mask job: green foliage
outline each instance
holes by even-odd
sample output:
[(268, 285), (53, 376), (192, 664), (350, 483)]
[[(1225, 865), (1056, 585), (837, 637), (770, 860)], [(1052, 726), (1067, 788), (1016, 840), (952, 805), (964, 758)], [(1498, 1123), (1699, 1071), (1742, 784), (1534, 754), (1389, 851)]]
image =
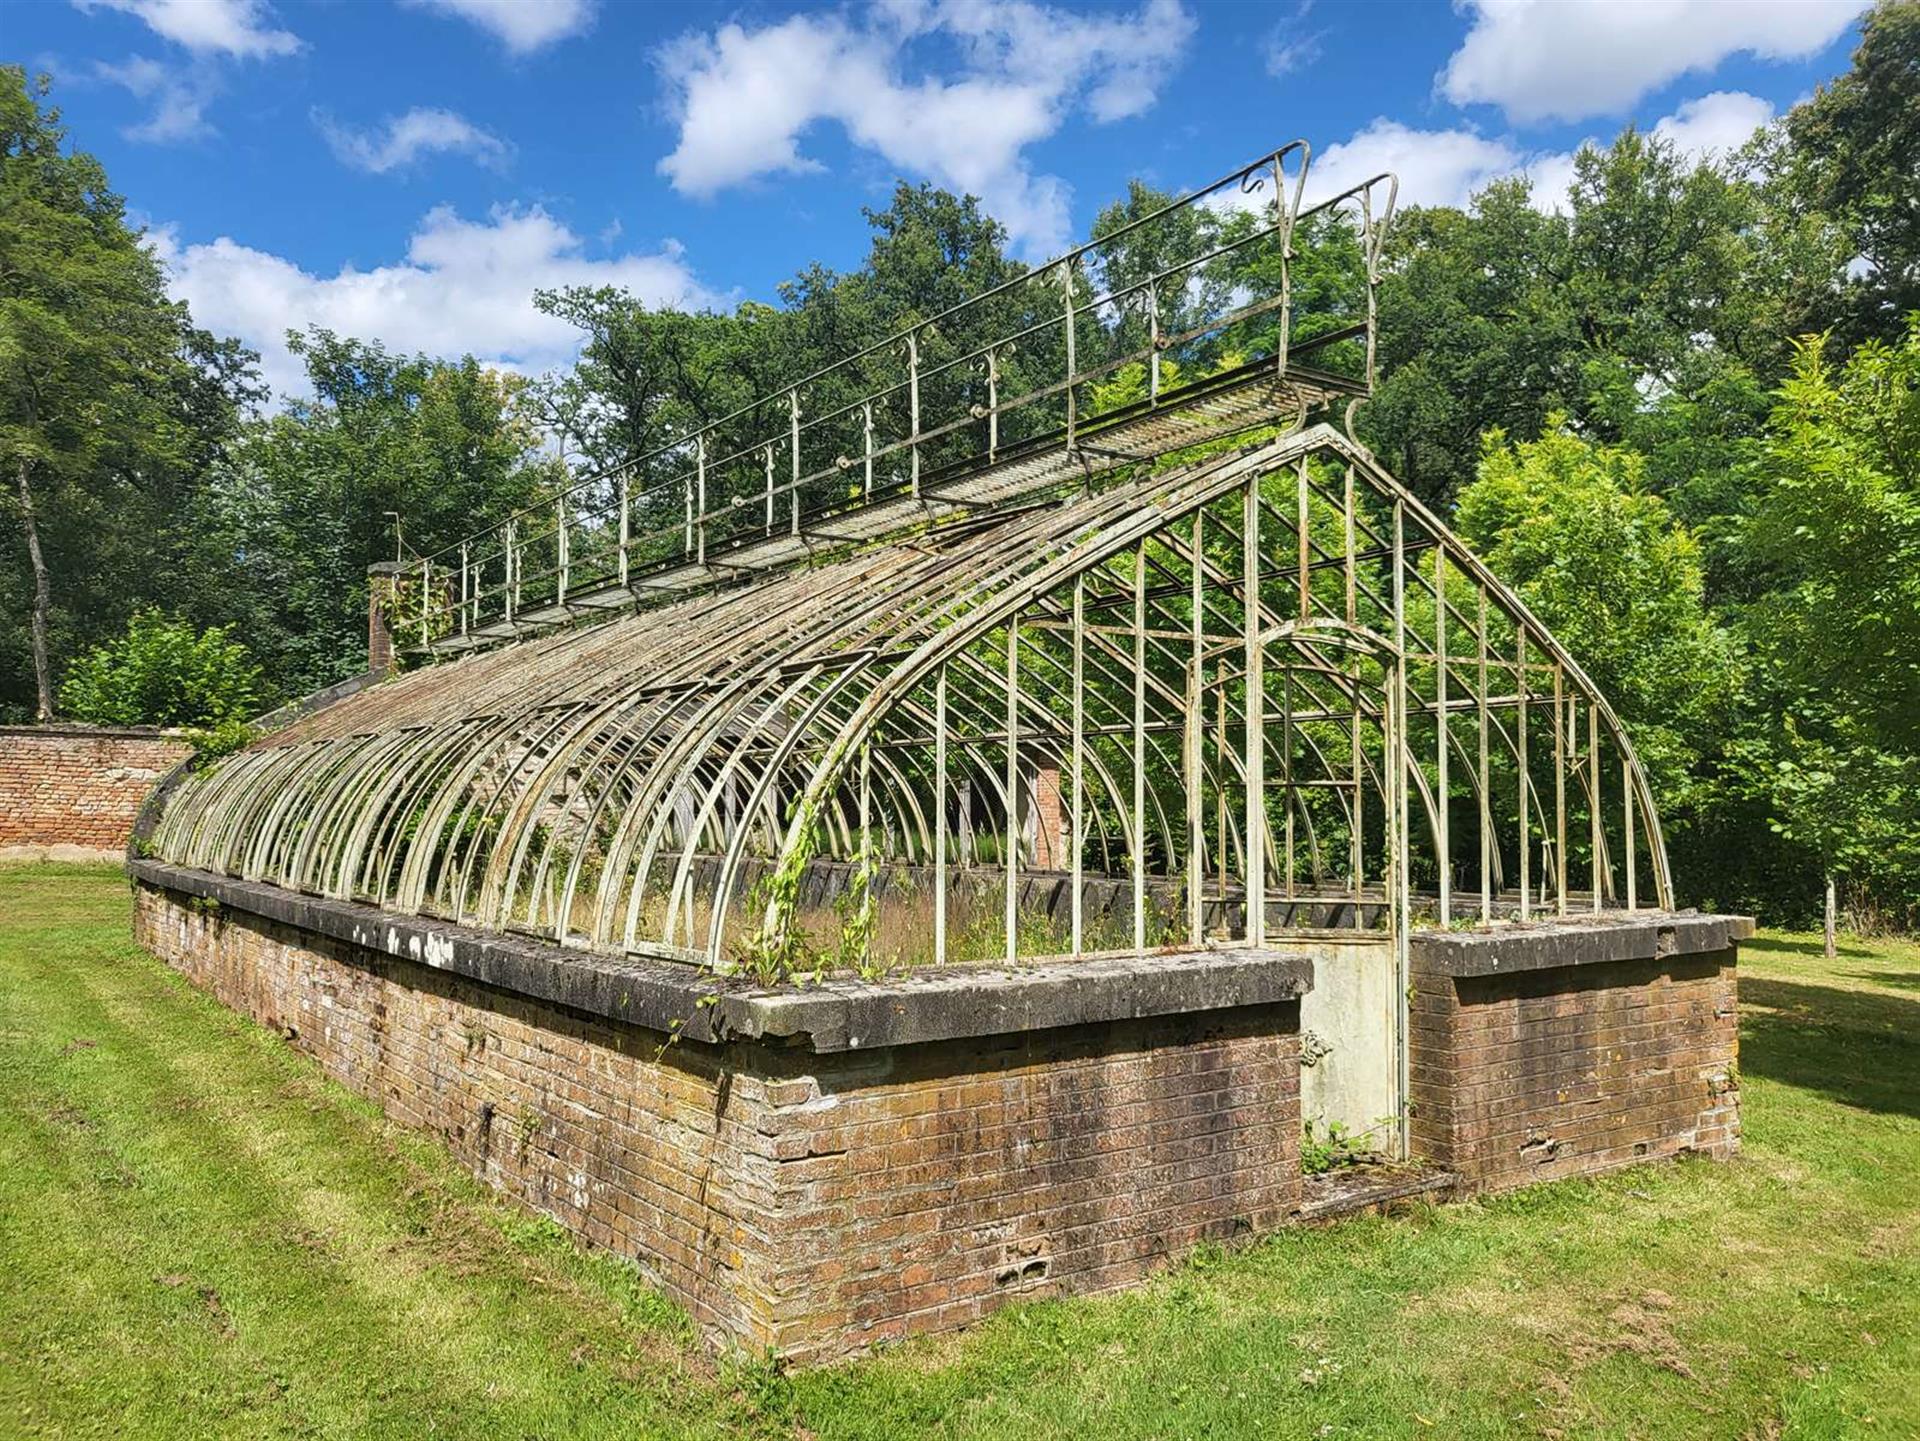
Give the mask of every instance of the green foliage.
[(67, 148), (58, 110), (42, 106), (50, 88), (44, 78), (31, 85), (19, 67), (0, 66), (0, 467), (9, 497), (8, 539), (0, 579), (0, 717), (51, 712), (56, 677), (67, 655), (119, 628), (141, 601), (170, 601), (181, 571), (167, 562), (182, 540), (182, 511), (238, 423), (238, 404), (255, 396), (248, 352), (193, 328), (185, 307), (168, 299), (163, 271), (94, 156)]
[[(13, 1432), (191, 1441), (290, 1434), (728, 1438), (1251, 1437), (1498, 1438), (1553, 1431), (1699, 1441), (1746, 1435), (1898, 1438), (1920, 1429), (1920, 1261), (1910, 1243), (1920, 1168), (1913, 1088), (1920, 947), (1876, 942), (1823, 963), (1817, 940), (1764, 935), (1741, 948), (1743, 1161), (1660, 1164), (1463, 1204), (1282, 1230), (1254, 1243), (1208, 1247), (1155, 1280), (1110, 1296), (1015, 1304), (959, 1335), (787, 1375), (756, 1354), (715, 1368), (693, 1322), (614, 1252), (578, 1248), (472, 1177), (444, 1143), (397, 1129), (270, 1031), (236, 1019), (130, 943), (121, 877), (105, 868), (0, 867), (0, 1217), (32, 1242), (11, 1249), (0, 1323), (15, 1352), (0, 1370), (0, 1408)], [(222, 1295), (239, 1334), (221, 1334), (200, 1287)]]
[(482, 367), (470, 355), (455, 362), (393, 355), (377, 343), (363, 343), (318, 329), (289, 340), (306, 364), (314, 396), (248, 427), (198, 502), (195, 519), (199, 543), (194, 559), (203, 611), (246, 634), (272, 680), (276, 698), (301, 695), (364, 670), (369, 562), (395, 555), (391, 511), (405, 516), (404, 545), (415, 553), (430, 553), (550, 490), (559, 476), (531, 416), (521, 405), (521, 382)]
[(124, 636), (94, 648), (74, 663), (60, 692), (63, 711), (74, 718), (98, 724), (206, 727), (232, 738), (236, 725), (242, 728), (258, 706), (260, 674), (246, 647), (221, 626), (200, 631), (187, 622), (148, 609), (134, 615)]
[(1310, 1120), (1303, 1124), (1301, 1163), (1303, 1172), (1308, 1175), (1321, 1175), (1341, 1167), (1358, 1163), (1367, 1153), (1367, 1148), (1341, 1122), (1329, 1122), (1323, 1128)]
[(1678, 820), (1695, 802), (1696, 767), (1726, 736), (1741, 681), (1735, 641), (1706, 606), (1701, 548), (1661, 498), (1645, 488), (1645, 461), (1633, 451), (1581, 439), (1554, 416), (1541, 440), (1510, 445), (1499, 431), (1487, 437), (1476, 481), (1461, 493), (1456, 520), (1460, 532), (1564, 645), (1621, 714), (1664, 807)]
[(1784, 158), (1783, 190), (1808, 211), (1838, 219), (1860, 264), (1850, 267), (1830, 316), (1850, 341), (1884, 337), (1920, 306), (1920, 4), (1912, 0), (1884, 0), (1865, 15), (1851, 70), (1790, 111), (1784, 124), (1792, 146)]
[(1556, 411), (1602, 441), (1641, 443), (1643, 432), (1659, 435), (1662, 461), (1653, 478), (1664, 488), (1725, 460), (1724, 443), (1754, 435), (1765, 415), (1764, 388), (1786, 362), (1788, 337), (1807, 319), (1807, 297), (1831, 286), (1848, 256), (1837, 230), (1795, 216), (1759, 181), (1723, 166), (1687, 162), (1668, 142), (1628, 129), (1606, 150), (1583, 147), (1562, 209), (1543, 214), (1525, 181), (1499, 181), (1475, 196), (1469, 210), (1415, 210), (1391, 237), (1389, 271), (1381, 296), (1381, 385), (1362, 417), (1368, 441), (1399, 478), (1429, 498), (1443, 500), (1471, 478), (1485, 431), (1536, 437)]
[(1775, 829), (1813, 854), (1822, 872), (1848, 878), (1904, 912), (1920, 906), (1920, 594), (1920, 322), (1917, 315), (1896, 345), (1869, 340), (1836, 368), (1817, 339), (1801, 344), (1751, 471), (1758, 502), (1743, 535), (1763, 589), (1744, 611), (1744, 629), (1758, 663), (1766, 718), (1742, 749), (1743, 777), (1767, 802)]

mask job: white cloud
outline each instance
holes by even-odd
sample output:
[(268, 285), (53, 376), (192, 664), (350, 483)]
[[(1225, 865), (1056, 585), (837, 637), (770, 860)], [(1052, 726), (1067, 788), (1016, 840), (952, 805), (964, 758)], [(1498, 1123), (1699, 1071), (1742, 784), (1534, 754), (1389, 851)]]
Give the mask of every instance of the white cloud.
[(1736, 52), (1771, 60), (1803, 58), (1828, 47), (1865, 6), (1864, 0), (1588, 0), (1456, 0), (1471, 17), (1471, 29), (1437, 80), (1442, 94), (1456, 104), (1483, 102), (1501, 106), (1511, 123), (1522, 124), (1621, 113), (1646, 94), (1691, 71), (1708, 71)]
[(455, 113), (441, 108), (414, 107), (399, 117), (388, 119), (382, 128), (359, 129), (339, 124), (323, 111), (316, 111), (313, 117), (337, 159), (345, 164), (377, 175), (408, 167), (423, 155), (440, 152), (463, 153), (486, 165), (501, 165), (512, 151), (506, 142)]
[[(1775, 112), (1771, 102), (1744, 92), (1716, 92), (1686, 101), (1651, 127), (1650, 134), (1671, 144), (1683, 159), (1693, 164), (1722, 161), (1746, 144), (1756, 129), (1770, 122)], [(1536, 153), (1526, 165), (1535, 207), (1554, 213), (1568, 210), (1568, 191), (1574, 177), (1576, 158), (1581, 150), (1603, 148), (1603, 142), (1591, 136), (1571, 151)]]
[[(1512, 137), (1487, 137), (1468, 127), (1419, 131), (1383, 117), (1314, 157), (1304, 203), (1321, 201), (1381, 172), (1392, 172), (1399, 178), (1399, 205), (1465, 206), (1473, 194), (1495, 180), (1518, 175), (1529, 179), (1534, 205), (1546, 211), (1564, 210), (1579, 150), (1603, 144), (1591, 138), (1569, 151), (1527, 151)], [(1716, 92), (1687, 101), (1651, 127), (1651, 134), (1672, 144), (1682, 156), (1693, 163), (1721, 159), (1745, 144), (1755, 129), (1773, 119), (1774, 107), (1764, 99), (1741, 92)], [(1264, 189), (1249, 201), (1228, 195), (1222, 203), (1266, 204)]]
[(1743, 147), (1760, 127), (1772, 121), (1775, 111), (1771, 102), (1744, 92), (1715, 92), (1683, 102), (1674, 113), (1656, 123), (1651, 134), (1674, 145), (1679, 152), (1695, 160), (1722, 159)]
[(1492, 180), (1519, 170), (1525, 156), (1509, 141), (1484, 137), (1467, 127), (1426, 132), (1380, 117), (1347, 141), (1334, 144), (1313, 158), (1305, 200), (1306, 205), (1331, 197), (1385, 170), (1399, 177), (1399, 205), (1464, 205), (1471, 194)]
[(1274, 78), (1282, 78), (1319, 58), (1324, 31), (1305, 31), (1304, 23), (1314, 4), (1314, 0), (1299, 0), (1292, 13), (1279, 21), (1269, 30), (1263, 42), (1265, 66), (1268, 74)]
[(260, 0), (74, 0), (76, 7), (86, 12), (101, 7), (137, 16), (157, 34), (196, 53), (227, 55), (240, 58), (265, 58), (292, 54), (302, 48), (302, 41), (290, 32), (273, 26), (270, 9)]
[(96, 62), (93, 71), (95, 79), (119, 86), (140, 99), (153, 101), (154, 110), (148, 119), (122, 131), (131, 140), (156, 143), (173, 143), (215, 135), (216, 131), (204, 114), (217, 89), (210, 73), (203, 68), (178, 69), (146, 57), (132, 56), (120, 63)]
[(531, 300), (535, 289), (580, 285), (623, 287), (650, 305), (702, 305), (715, 298), (700, 286), (676, 245), (656, 252), (590, 259), (577, 235), (542, 209), (496, 209), (486, 221), (470, 221), (443, 206), (426, 215), (410, 239), (405, 260), (363, 271), (347, 266), (329, 277), (310, 273), (287, 259), (222, 236), (211, 243), (183, 244), (171, 227), (149, 235), (170, 274), (172, 293), (189, 303), (196, 323), (221, 334), (237, 335), (262, 353), (264, 378), (282, 395), (304, 390), (303, 372), (284, 344), (285, 332), (317, 324), (357, 338), (382, 340), (392, 349), (447, 357), (467, 353), (509, 369), (534, 372), (571, 361), (581, 336), (571, 325), (537, 311)]
[(403, 0), (411, 6), (437, 11), (472, 23), (495, 36), (514, 55), (526, 55), (589, 29), (594, 19), (594, 0)]
[[(839, 14), (801, 14), (755, 30), (733, 22), (664, 46), (656, 57), (679, 129), (678, 145), (658, 166), (682, 193), (703, 197), (761, 176), (819, 169), (800, 149), (803, 133), (818, 121), (836, 121), (852, 141), (903, 170), (980, 197), (1031, 255), (1059, 248), (1068, 237), (1067, 185), (1056, 177), (1035, 174), (1025, 157), (1027, 147), (1055, 133), (1077, 107), (1102, 123), (1135, 116), (1148, 109), (1194, 32), (1194, 21), (1177, 0), (1149, 0), (1135, 13), (1084, 15), (1029, 0), (887, 0), (855, 20)], [(962, 63), (952, 79), (933, 71), (910, 78), (905, 72), (915, 42), (921, 40), (957, 45)]]

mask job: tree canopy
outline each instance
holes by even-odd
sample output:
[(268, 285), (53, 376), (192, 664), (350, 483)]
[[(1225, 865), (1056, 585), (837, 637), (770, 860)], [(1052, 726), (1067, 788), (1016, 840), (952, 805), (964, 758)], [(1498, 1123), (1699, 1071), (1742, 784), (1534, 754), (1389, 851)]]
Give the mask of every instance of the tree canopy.
[[(1563, 197), (1498, 180), (1462, 206), (1413, 209), (1391, 233), (1380, 303), (1379, 390), (1358, 416), (1361, 436), (1400, 479), (1445, 513), (1558, 633), (1624, 715), (1670, 814), (1676, 873), (1689, 898), (1800, 918), (1835, 877), (1852, 903), (1912, 922), (1920, 889), (1920, 400), (1920, 2), (1884, 0), (1866, 16), (1852, 67), (1732, 154), (1699, 161), (1636, 129), (1579, 153)], [(458, 357), (409, 356), (316, 329), (295, 337), (308, 392), (267, 411), (246, 350), (195, 328), (96, 160), (71, 146), (44, 84), (0, 70), (0, 459), (14, 520), (0, 577), (0, 719), (57, 709), (158, 719), (174, 713), (151, 688), (115, 681), (136, 650), (242, 637), (260, 667), (255, 700), (263, 706), (354, 672), (363, 662), (368, 562), (438, 548), (577, 477), (647, 456), (808, 374), (1024, 273), (1001, 226), (975, 199), (904, 182), (868, 218), (871, 246), (854, 270), (808, 265), (767, 300), (693, 313), (652, 307), (616, 288), (543, 291), (535, 303), (580, 330), (577, 364), (528, 380)], [(1273, 246), (1229, 247), (1263, 221), (1258, 211), (1192, 207), (1177, 226), (1125, 229), (1173, 198), (1138, 180), (1097, 214), (1083, 288), (1125, 286), (1191, 260), (1187, 273), (1079, 321), (1133, 337), (1152, 320), (1172, 330), (1222, 296), (1277, 287)], [(1351, 323), (1365, 257), (1330, 218), (1296, 241), (1294, 342)], [(1023, 320), (1021, 286), (929, 330), (927, 344), (959, 352)], [(1278, 320), (1271, 312), (1178, 357), (1189, 370), (1271, 352)], [(1121, 369), (1091, 395), (1096, 407), (1138, 399), (1146, 377)], [(1008, 366), (1057, 364), (1039, 342)]]

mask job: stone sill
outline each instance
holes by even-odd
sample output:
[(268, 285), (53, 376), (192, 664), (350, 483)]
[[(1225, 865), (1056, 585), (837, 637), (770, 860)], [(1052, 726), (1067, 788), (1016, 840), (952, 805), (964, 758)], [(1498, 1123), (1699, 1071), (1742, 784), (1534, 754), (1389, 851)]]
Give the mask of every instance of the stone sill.
[(1437, 930), (1415, 931), (1409, 939), (1410, 959), (1414, 970), (1456, 978), (1472, 977), (1723, 951), (1755, 934), (1752, 917), (1691, 912), (1637, 911), (1504, 923), (1488, 928), (1462, 932)]
[(1086, 957), (1019, 966), (956, 965), (876, 982), (834, 978), (806, 988), (762, 988), (743, 978), (712, 975), (683, 963), (606, 955), (336, 900), (136, 857), (126, 863), (137, 881), (569, 1009), (706, 1043), (748, 1040), (801, 1046), (822, 1054), (1298, 1000), (1312, 985), (1312, 962), (1302, 955), (1246, 948)]

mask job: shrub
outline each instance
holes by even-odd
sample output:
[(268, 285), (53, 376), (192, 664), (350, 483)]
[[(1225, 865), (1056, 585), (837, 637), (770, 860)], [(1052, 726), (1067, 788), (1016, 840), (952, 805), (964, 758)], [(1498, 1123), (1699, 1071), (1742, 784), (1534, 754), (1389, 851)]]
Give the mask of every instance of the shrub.
[(230, 728), (247, 720), (256, 707), (260, 673), (245, 647), (220, 626), (197, 632), (190, 623), (147, 609), (131, 618), (125, 635), (94, 648), (75, 661), (61, 689), (62, 710), (72, 718), (100, 724)]

